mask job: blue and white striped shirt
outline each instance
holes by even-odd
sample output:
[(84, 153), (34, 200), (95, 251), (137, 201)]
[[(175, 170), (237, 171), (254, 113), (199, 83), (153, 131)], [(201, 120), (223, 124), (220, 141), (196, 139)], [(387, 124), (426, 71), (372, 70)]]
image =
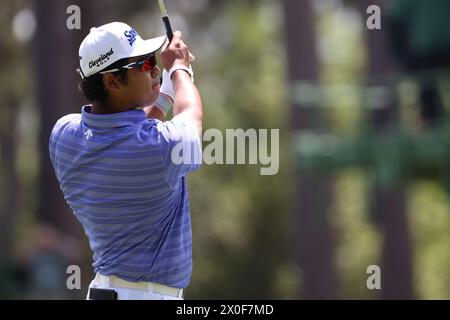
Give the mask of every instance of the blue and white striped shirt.
[(94, 271), (106, 275), (114, 275), (129, 281), (149, 281), (185, 289), (189, 284), (192, 272), (192, 236), (186, 174), (199, 168), (199, 161), (186, 161), (178, 165), (172, 161), (171, 152), (178, 143), (183, 143), (182, 155), (188, 145), (191, 155), (201, 159), (201, 144), (197, 132), (180, 117), (164, 122), (154, 119), (147, 119), (143, 110), (134, 110), (112, 114), (91, 114), (91, 106), (83, 106), (81, 114), (70, 114), (57, 121), (51, 133), (49, 144), (50, 155), (60, 186), (67, 202), (82, 225), (88, 238), (92, 250)]

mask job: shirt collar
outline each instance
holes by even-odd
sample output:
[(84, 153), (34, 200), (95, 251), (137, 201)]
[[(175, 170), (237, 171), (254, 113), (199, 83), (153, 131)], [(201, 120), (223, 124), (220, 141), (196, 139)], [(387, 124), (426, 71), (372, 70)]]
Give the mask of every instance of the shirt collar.
[(87, 105), (82, 107), (81, 112), (81, 119), (83, 123), (90, 127), (107, 128), (114, 128), (119, 127), (130, 126), (140, 122), (146, 119), (145, 112), (142, 110), (138, 110), (136, 109), (117, 113), (109, 114), (95, 114), (91, 113), (91, 105)]

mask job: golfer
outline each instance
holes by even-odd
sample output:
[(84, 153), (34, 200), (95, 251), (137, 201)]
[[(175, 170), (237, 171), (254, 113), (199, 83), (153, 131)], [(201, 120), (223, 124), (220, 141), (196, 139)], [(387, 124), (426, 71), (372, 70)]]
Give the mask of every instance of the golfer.
[[(189, 285), (192, 272), (192, 235), (186, 175), (200, 167), (202, 119), (203, 115), (201, 98), (193, 82), (193, 74), (189, 59), (189, 52), (180, 32), (175, 32), (171, 43), (163, 36), (144, 41), (133, 28), (124, 23), (114, 22), (90, 30), (79, 49), (81, 83), (80, 89), (91, 104), (81, 107), (81, 114), (69, 114), (58, 120), (51, 133), (49, 144), (50, 155), (60, 187), (68, 204), (83, 227), (93, 252), (93, 265), (96, 275), (88, 290), (88, 299), (183, 299), (185, 288)], [(160, 61), (163, 72), (157, 65), (156, 54), (161, 48)], [(173, 118), (166, 121), (165, 117), (173, 106)]]

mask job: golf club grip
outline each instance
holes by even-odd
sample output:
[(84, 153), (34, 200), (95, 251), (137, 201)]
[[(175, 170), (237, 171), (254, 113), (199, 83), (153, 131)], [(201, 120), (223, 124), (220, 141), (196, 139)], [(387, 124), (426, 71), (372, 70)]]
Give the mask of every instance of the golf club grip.
[[(162, 17), (163, 23), (166, 30), (166, 33), (170, 43), (173, 37), (173, 33), (169, 18), (167, 15)], [(190, 62), (191, 62), (195, 61), (195, 57), (190, 53), (189, 52)]]
[(167, 36), (169, 40), (169, 42), (171, 41), (173, 37), (173, 33), (169, 19), (169, 17), (168, 16), (164, 16), (163, 18), (162, 16), (163, 23), (165, 27)]

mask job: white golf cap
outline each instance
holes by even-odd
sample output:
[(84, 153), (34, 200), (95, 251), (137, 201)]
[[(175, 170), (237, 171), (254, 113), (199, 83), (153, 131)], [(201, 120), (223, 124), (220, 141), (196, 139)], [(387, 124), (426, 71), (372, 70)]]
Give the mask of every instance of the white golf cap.
[(121, 59), (140, 56), (153, 53), (161, 48), (167, 36), (161, 36), (147, 40), (143, 40), (134, 29), (125, 23), (117, 22), (113, 22), (101, 26), (91, 28), (90, 32), (85, 38), (81, 44), (79, 49), (80, 67), (80, 73), (83, 78), (88, 77), (106, 68)]

